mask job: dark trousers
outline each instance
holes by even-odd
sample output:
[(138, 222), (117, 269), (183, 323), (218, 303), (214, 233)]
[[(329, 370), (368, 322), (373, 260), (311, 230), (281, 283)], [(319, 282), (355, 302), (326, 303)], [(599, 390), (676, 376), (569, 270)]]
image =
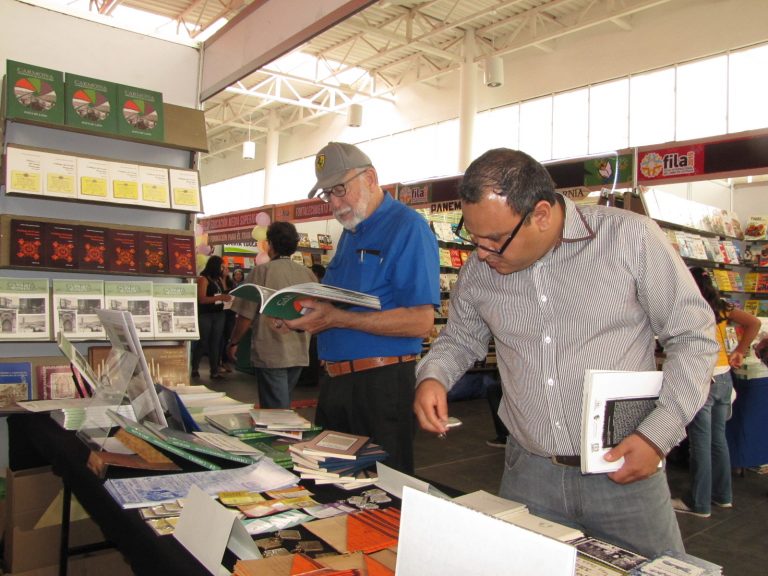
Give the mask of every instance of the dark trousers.
[(331, 378), (324, 372), (320, 379), (320, 390), (315, 422), (326, 429), (371, 437), (371, 441), (382, 446), (389, 455), (384, 464), (408, 474), (413, 474), (414, 469), (413, 454), (413, 443), (416, 425), (413, 410), (415, 391), (415, 362), (397, 364)]
[(225, 318), (223, 311), (212, 313), (201, 313), (198, 317), (200, 338), (193, 347), (191, 364), (192, 370), (199, 370), (199, 365), (203, 354), (208, 353), (211, 374), (217, 373), (220, 359), (221, 341), (223, 337)]
[(508, 437), (508, 431), (498, 415), (498, 413), (502, 396), (502, 388), (500, 382), (497, 381), (486, 388), (486, 395), (492, 415), (496, 437), (500, 439)]

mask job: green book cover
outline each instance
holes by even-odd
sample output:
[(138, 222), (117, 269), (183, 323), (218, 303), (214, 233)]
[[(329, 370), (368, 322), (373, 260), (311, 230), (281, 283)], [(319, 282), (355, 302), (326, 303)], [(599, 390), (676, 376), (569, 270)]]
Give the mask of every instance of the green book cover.
[(164, 142), (164, 115), (162, 94), (142, 88), (118, 85), (117, 90), (117, 102), (118, 106), (117, 115), (117, 130), (119, 134), (160, 142)]
[(183, 458), (209, 470), (221, 470), (220, 466), (163, 440), (142, 424), (132, 421), (122, 416), (111, 410), (106, 410), (109, 417), (119, 426), (131, 434), (146, 441), (154, 446)]
[(65, 78), (65, 124), (102, 133), (117, 133), (117, 85), (109, 82), (68, 73)]
[(14, 61), (8, 59), (6, 71), (6, 117), (10, 119), (22, 119), (55, 124), (64, 124), (65, 117), (63, 101), (65, 96), (64, 81), (64, 74), (59, 71)]
[(151, 422), (147, 422), (146, 426), (162, 439), (168, 443), (183, 449), (208, 455), (244, 464), (251, 464), (257, 460), (248, 455), (242, 454), (237, 454), (215, 447), (192, 434), (161, 426)]

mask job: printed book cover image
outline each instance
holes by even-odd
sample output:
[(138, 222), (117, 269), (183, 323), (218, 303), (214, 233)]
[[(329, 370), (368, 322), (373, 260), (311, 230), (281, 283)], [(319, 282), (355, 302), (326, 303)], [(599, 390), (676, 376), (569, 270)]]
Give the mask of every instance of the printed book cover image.
[(59, 71), (14, 61), (8, 59), (6, 71), (6, 118), (16, 118), (56, 124), (64, 124), (65, 113), (62, 101), (64, 97), (64, 74)]
[(138, 232), (125, 230), (109, 229), (107, 234), (109, 251), (107, 261), (107, 270), (114, 272), (128, 272), (133, 273), (138, 272), (137, 250), (138, 244)]
[(91, 340), (104, 339), (106, 335), (102, 324), (96, 313), (104, 307), (104, 282), (100, 280), (75, 280), (53, 279), (53, 322), (54, 334), (61, 332), (70, 340)]
[(67, 73), (65, 79), (65, 91), (66, 95), (65, 104), (65, 124), (103, 133), (117, 133), (116, 115), (117, 107), (117, 85), (106, 81)]
[(35, 267), (39, 267), (43, 265), (43, 241), (44, 225), (40, 222), (20, 220), (12, 219), (10, 223), (10, 262), (12, 266)]
[(153, 283), (153, 300), (155, 323), (155, 338), (160, 339), (174, 338), (179, 339), (199, 339), (199, 330), (197, 318), (197, 286), (193, 283)]
[(87, 226), (83, 225), (78, 227), (77, 244), (77, 268), (87, 270), (106, 270), (107, 264), (108, 240), (107, 242), (108, 232), (106, 228)]
[(141, 88), (122, 85), (118, 85), (117, 90), (118, 94), (117, 98), (118, 106), (117, 123), (118, 133), (129, 136), (161, 142), (164, 140), (164, 122), (163, 101), (161, 93)]
[(148, 339), (153, 337), (154, 331), (152, 321), (151, 305), (153, 289), (151, 281), (104, 281), (104, 287), (105, 309), (112, 310), (126, 311), (132, 314), (137, 333), (140, 339)]
[(195, 254), (194, 237), (190, 235), (170, 234), (166, 237), (169, 268), (169, 274), (183, 276), (193, 277), (195, 274)]
[(18, 401), (31, 400), (32, 384), (32, 367), (31, 362), (0, 362), (0, 408), (12, 406)]
[(168, 259), (166, 235), (162, 233), (139, 232), (139, 238), (138, 255), (139, 271), (143, 274), (167, 274), (168, 270)]
[(15, 278), (0, 278), (0, 340), (49, 340), (51, 336), (49, 320), (49, 279)]
[(77, 265), (76, 242), (78, 226), (62, 224), (47, 223), (44, 228), (43, 240), (44, 244), (43, 252), (44, 258), (44, 266), (54, 268), (75, 269)]

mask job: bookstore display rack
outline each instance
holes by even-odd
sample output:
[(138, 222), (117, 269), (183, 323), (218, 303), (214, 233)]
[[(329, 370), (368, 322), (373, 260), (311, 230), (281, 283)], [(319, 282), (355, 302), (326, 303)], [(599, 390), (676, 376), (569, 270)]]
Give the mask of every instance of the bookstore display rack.
[[(73, 340), (104, 343), (104, 335), (91, 320), (94, 305), (146, 313), (148, 305), (159, 311), (151, 322), (148, 314), (139, 328), (142, 337), (170, 343), (191, 339), (197, 334), (195, 313), (196, 293), (194, 284), (184, 280), (195, 276), (194, 238), (191, 224), (194, 213), (200, 210), (200, 194), (194, 154), (206, 148), (204, 118), (201, 111), (164, 103), (165, 137), (152, 140), (76, 127), (39, 119), (14, 116), (5, 101), (1, 113), (3, 183), (0, 191), (0, 340), (3, 344), (0, 373), (16, 362), (35, 365), (38, 359), (66, 361), (56, 346), (54, 329), (73, 328)], [(83, 183), (78, 178), (78, 162), (107, 165), (103, 186), (106, 196), (91, 198), (77, 197)], [(143, 196), (144, 185), (156, 192), (164, 185), (165, 200), (158, 206), (138, 201), (118, 202), (115, 190)], [(173, 202), (172, 173), (187, 175), (176, 197), (190, 199), (188, 206)], [(52, 162), (66, 175), (65, 192), (56, 195), (53, 175)], [(148, 168), (155, 180), (134, 179), (133, 169)], [(109, 177), (111, 168), (120, 167), (128, 171), (114, 178)], [(35, 397), (34, 375), (27, 384), (29, 398)], [(193, 318), (194, 326), (183, 323), (181, 316)], [(12, 101), (15, 93), (5, 91), (5, 96)], [(111, 258), (109, 247), (116, 247)], [(179, 317), (174, 324), (174, 311)]]

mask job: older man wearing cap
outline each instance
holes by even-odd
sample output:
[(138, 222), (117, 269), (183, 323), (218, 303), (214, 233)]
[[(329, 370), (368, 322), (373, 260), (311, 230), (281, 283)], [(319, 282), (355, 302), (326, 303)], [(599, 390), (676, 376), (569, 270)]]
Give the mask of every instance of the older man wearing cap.
[(395, 200), (380, 188), (376, 171), (367, 155), (353, 145), (332, 141), (317, 154), (315, 164), (317, 181), (308, 195), (330, 203), (334, 216), (345, 228), (323, 280), (326, 284), (379, 296), (382, 307), (381, 312), (352, 308), (342, 309), (325, 302), (306, 301), (302, 303), (311, 310), (299, 319), (284, 323), (290, 328), (318, 334), (318, 356), (325, 364), (325, 373), (321, 378), (316, 420), (324, 428), (369, 436), (389, 453), (387, 464), (407, 473), (413, 472), (413, 442), (415, 423), (412, 407), (415, 385), (415, 362), (421, 350), (422, 340), (430, 331), (434, 321), (434, 308), (439, 305), (439, 260), (436, 240), (427, 223), (419, 214)]

